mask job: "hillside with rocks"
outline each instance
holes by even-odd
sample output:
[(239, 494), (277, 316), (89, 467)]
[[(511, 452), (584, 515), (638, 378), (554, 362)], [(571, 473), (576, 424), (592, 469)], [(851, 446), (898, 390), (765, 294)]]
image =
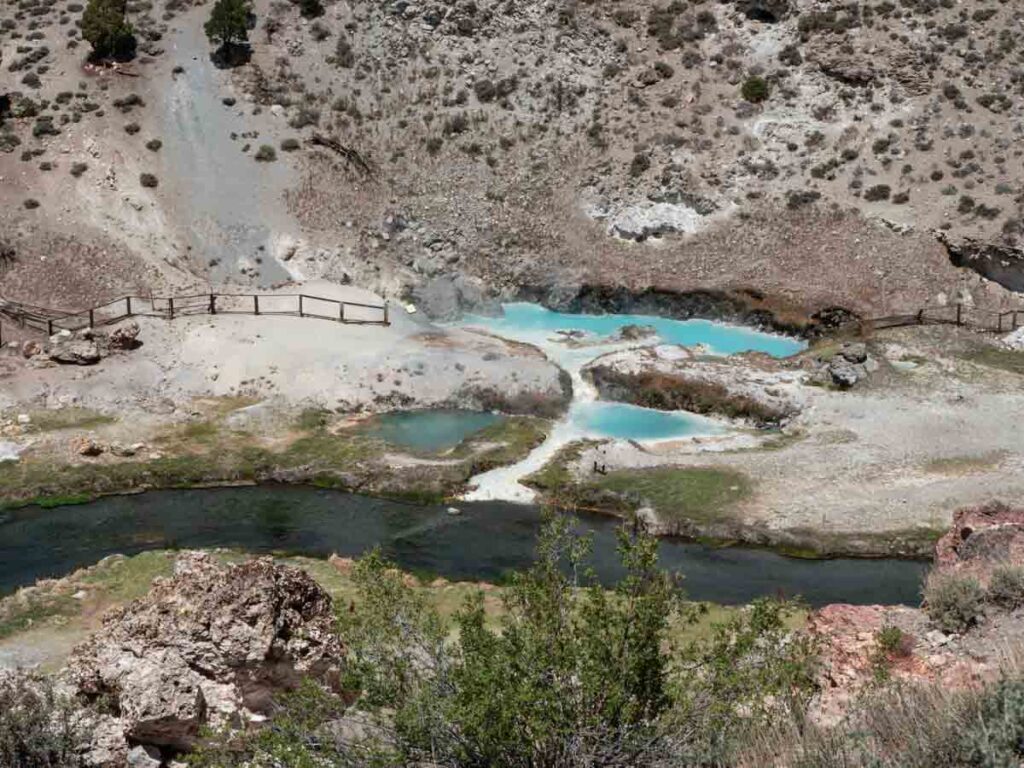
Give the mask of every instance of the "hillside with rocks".
[(25, 0), (7, 5), (0, 29), (0, 162), (4, 251), (0, 285), (5, 296), (44, 304), (79, 305), (127, 291), (323, 277), (421, 303), (431, 315), (448, 317), (495, 294), (535, 297), (556, 306), (609, 303), (653, 291), (701, 294), (698, 314), (719, 314), (729, 301), (799, 318), (836, 305), (868, 316), (954, 302), (1009, 307), (1020, 284), (1021, 192), (1021, 9), (1013, 3), (913, 0), (854, 3), (765, 0), (730, 2), (391, 2), (255, 2), (249, 59), (230, 67), (214, 62), (202, 29), (210, 6), (171, 0), (129, 2), (127, 10), (139, 44), (132, 61), (92, 64), (79, 30), (82, 4), (60, 0)]

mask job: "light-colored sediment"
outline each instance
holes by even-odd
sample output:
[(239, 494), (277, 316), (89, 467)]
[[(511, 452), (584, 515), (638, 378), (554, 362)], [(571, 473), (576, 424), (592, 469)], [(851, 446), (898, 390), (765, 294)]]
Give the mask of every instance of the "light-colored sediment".
[[(824, 551), (886, 552), (885, 539), (925, 537), (948, 526), (954, 509), (997, 499), (1018, 499), (1024, 494), (1024, 452), (1018, 436), (1024, 405), (1020, 374), (1005, 368), (1021, 364), (1016, 353), (996, 350), (995, 341), (957, 328), (930, 327), (895, 330), (876, 334), (867, 346), (879, 369), (848, 392), (822, 385), (818, 357), (830, 357), (836, 348), (827, 345), (789, 362), (791, 399), (801, 406), (780, 433), (766, 434), (759, 449), (710, 450), (701, 438), (642, 446), (626, 441), (611, 441), (583, 449), (569, 467), (578, 484), (590, 482), (595, 461), (613, 471), (639, 471), (655, 467), (708, 467), (739, 471), (751, 480), (751, 494), (715, 526), (719, 535), (780, 543), (788, 541), (813, 548), (815, 539)], [(837, 536), (847, 543), (833, 550)]]

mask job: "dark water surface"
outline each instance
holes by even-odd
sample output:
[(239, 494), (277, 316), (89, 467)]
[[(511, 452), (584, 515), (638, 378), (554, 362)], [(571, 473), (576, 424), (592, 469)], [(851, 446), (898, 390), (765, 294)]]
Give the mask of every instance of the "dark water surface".
[[(433, 572), (451, 579), (492, 580), (532, 562), (535, 535), (542, 519), (538, 508), (499, 502), (459, 503), (462, 515), (448, 515), (444, 507), (424, 507), (308, 487), (271, 485), (258, 487), (157, 491), (131, 496), (107, 497), (90, 504), (44, 509), (34, 507), (0, 512), (0, 593), (85, 566), (113, 553), (133, 554), (151, 549), (228, 547), (255, 552), (282, 552), (324, 557), (332, 553), (354, 557), (377, 545), (404, 569)], [(717, 549), (678, 540), (662, 540), (660, 547), (662, 565), (683, 573), (686, 592), (693, 599), (735, 604), (763, 595), (803, 596), (812, 606), (832, 602), (916, 604), (925, 563), (909, 561), (841, 559), (814, 561), (787, 558), (765, 550), (737, 548)], [(594, 532), (593, 565), (601, 580), (613, 580), (619, 572), (615, 550), (615, 521), (605, 517), (581, 516), (580, 528)]]

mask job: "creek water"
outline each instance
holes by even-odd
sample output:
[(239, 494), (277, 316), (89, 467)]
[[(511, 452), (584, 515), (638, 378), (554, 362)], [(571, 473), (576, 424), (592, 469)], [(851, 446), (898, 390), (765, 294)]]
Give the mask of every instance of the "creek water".
[[(584, 367), (600, 356), (618, 350), (661, 344), (704, 347), (708, 354), (725, 355), (746, 351), (760, 351), (780, 358), (796, 353), (805, 346), (797, 339), (740, 326), (704, 320), (677, 320), (651, 315), (608, 314), (602, 315), (561, 313), (530, 303), (504, 303), (501, 317), (467, 315), (459, 325), (480, 328), (504, 338), (533, 344), (571, 375), (574, 397), (564, 417), (555, 424), (547, 440), (520, 462), (483, 473), (470, 481), (476, 487), (466, 495), (466, 500), (503, 500), (531, 504), (537, 493), (518, 481), (543, 467), (564, 445), (579, 439), (606, 438), (646, 441), (719, 434), (727, 429), (721, 422), (681, 411), (669, 412), (598, 400), (595, 388), (581, 375)], [(637, 339), (624, 339), (620, 334), (627, 325), (653, 328), (653, 334)]]
[[(453, 580), (495, 580), (532, 562), (536, 535), (542, 520), (540, 509), (529, 505), (494, 502), (464, 503), (457, 517), (439, 506), (419, 506), (310, 487), (269, 485), (253, 487), (156, 491), (137, 495), (106, 497), (89, 504), (44, 509), (32, 507), (0, 512), (0, 594), (41, 579), (60, 576), (114, 553), (133, 554), (152, 549), (229, 547), (251, 552), (276, 552), (323, 557), (333, 553), (355, 557), (376, 546), (405, 570), (432, 572)], [(831, 602), (917, 604), (925, 563), (911, 561), (839, 559), (816, 561), (787, 558), (766, 550), (738, 548), (719, 549), (668, 538), (658, 543), (662, 567), (683, 573), (685, 590), (690, 598), (736, 605), (764, 595), (801, 596), (814, 606)], [(620, 575), (615, 549), (616, 521), (605, 517), (579, 516), (579, 529), (593, 533), (592, 566), (605, 584)]]

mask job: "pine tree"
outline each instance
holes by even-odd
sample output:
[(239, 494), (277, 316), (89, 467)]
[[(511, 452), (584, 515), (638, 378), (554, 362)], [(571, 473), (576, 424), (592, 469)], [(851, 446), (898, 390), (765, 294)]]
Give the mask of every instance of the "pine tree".
[(212, 9), (209, 20), (204, 25), (205, 32), (210, 41), (224, 48), (229, 48), (248, 41), (248, 24), (249, 8), (246, 0), (217, 0)]
[(111, 57), (122, 58), (130, 57), (134, 52), (136, 44), (132, 27), (126, 18), (126, 0), (89, 0), (82, 17), (81, 29), (83, 37), (93, 46), (93, 58), (107, 58)]

